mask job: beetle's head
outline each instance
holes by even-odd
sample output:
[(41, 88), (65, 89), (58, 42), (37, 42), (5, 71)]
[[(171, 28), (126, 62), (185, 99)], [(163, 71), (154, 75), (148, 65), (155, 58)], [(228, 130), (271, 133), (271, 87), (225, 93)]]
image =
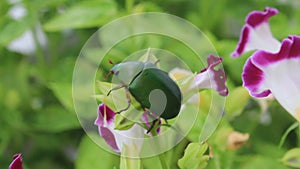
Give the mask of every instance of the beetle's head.
[(119, 64), (117, 64), (113, 66), (110, 70), (110, 74), (117, 75), (118, 75), (121, 70), (122, 66)]
[(117, 79), (126, 84), (129, 84), (134, 78), (138, 73), (142, 71), (144, 67), (144, 63), (143, 62), (131, 61), (127, 61), (129, 62), (125, 62), (114, 65), (110, 70), (110, 74), (116, 75)]

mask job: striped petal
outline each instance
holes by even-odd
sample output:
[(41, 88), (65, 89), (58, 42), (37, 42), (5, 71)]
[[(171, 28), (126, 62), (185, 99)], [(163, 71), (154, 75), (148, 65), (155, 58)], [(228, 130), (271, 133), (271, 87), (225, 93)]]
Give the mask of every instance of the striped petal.
[(222, 96), (227, 96), (228, 94), (228, 89), (226, 85), (226, 76), (223, 68), (220, 68), (216, 69), (216, 65), (217, 66), (222, 63), (222, 58), (217, 56), (211, 55), (209, 55), (207, 59), (208, 66), (204, 69), (200, 72), (202, 73), (197, 74), (195, 78), (195, 83), (198, 87), (200, 89), (207, 89), (211, 88), (215, 90)]
[(23, 169), (22, 162), (22, 158), (21, 154), (15, 154), (13, 157), (14, 160), (12, 162), (9, 167), (9, 169)]
[(241, 55), (246, 52), (257, 49), (261, 50), (265, 50), (271, 52), (277, 52), (280, 48), (280, 42), (276, 39), (273, 36), (270, 29), (269, 22), (269, 18), (277, 14), (278, 10), (274, 8), (266, 7), (264, 11), (254, 11), (248, 14), (247, 18), (246, 19), (246, 23), (243, 28), (241, 34), (240, 39), (238, 45), (236, 49), (231, 55), (233, 57), (237, 57)]
[(126, 145), (126, 147), (132, 148), (138, 152), (140, 151), (142, 146), (143, 142), (144, 135), (145, 129), (140, 126), (136, 124), (128, 130), (118, 130), (114, 129), (115, 127), (114, 120), (115, 116), (115, 112), (112, 111), (109, 107), (102, 103), (102, 104), (99, 105), (98, 110), (98, 116), (96, 120), (95, 121), (95, 125), (99, 126), (98, 127), (99, 132), (100, 136), (104, 139), (109, 146), (111, 146), (114, 151), (119, 152), (121, 151), (124, 144)]
[(255, 97), (263, 97), (268, 96), (271, 92), (274, 96), (285, 109), (298, 120), (300, 121), (300, 78), (299, 74), (300, 70), (300, 36), (291, 36), (283, 40), (279, 52), (275, 53), (260, 50), (256, 52), (249, 58), (244, 67), (242, 78), (243, 78), (244, 86), (249, 90), (251, 95)]
[(183, 93), (187, 93), (192, 92), (191, 96), (193, 95), (195, 91), (200, 91), (206, 89), (213, 89), (218, 92), (221, 96), (227, 96), (228, 94), (228, 88), (226, 85), (226, 76), (223, 68), (215, 68), (220, 65), (222, 61), (222, 58), (211, 54), (207, 58), (207, 62), (208, 66), (202, 70), (201, 69), (200, 73), (196, 74), (195, 78), (190, 78), (193, 77), (193, 73), (189, 71), (183, 69), (175, 68), (169, 72), (170, 77), (180, 82), (181, 90)]

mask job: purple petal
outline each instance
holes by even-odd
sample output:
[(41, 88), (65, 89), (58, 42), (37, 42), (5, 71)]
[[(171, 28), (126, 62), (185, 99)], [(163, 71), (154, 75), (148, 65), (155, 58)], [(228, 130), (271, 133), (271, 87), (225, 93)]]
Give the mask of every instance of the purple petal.
[(9, 167), (9, 169), (23, 169), (22, 163), (22, 159), (21, 154), (15, 154), (13, 157), (14, 160), (12, 162)]
[(259, 11), (253, 11), (250, 13), (249, 14), (246, 19), (246, 23), (250, 25), (250, 26), (254, 28), (265, 22), (268, 22), (268, 19), (273, 16), (277, 14), (278, 14), (278, 10), (274, 8), (268, 7), (267, 6), (263, 12)]
[(249, 59), (248, 59), (245, 65), (244, 70), (242, 76), (244, 85), (243, 83), (244, 88), (245, 87), (249, 90), (251, 95), (255, 97), (265, 97), (269, 95), (271, 93), (269, 89), (266, 89), (261, 87), (264, 80), (264, 75), (263, 71), (256, 67), (252, 62), (251, 58)]
[(98, 116), (96, 120), (95, 121), (95, 125), (99, 126), (98, 127), (99, 133), (101, 137), (105, 140), (108, 145), (112, 147), (114, 151), (119, 152), (118, 146), (117, 146), (115, 137), (112, 131), (113, 127), (114, 126), (112, 126), (115, 114), (109, 107), (102, 103), (98, 107)]
[(274, 54), (275, 53), (272, 53), (264, 51), (259, 51), (255, 53), (252, 57), (254, 59), (252, 59), (254, 64), (260, 67), (264, 67), (270, 64), (272, 64), (280, 61), (285, 59), (300, 58), (300, 47), (299, 49), (300, 43), (300, 37), (298, 36), (289, 36), (289, 37), (285, 39), (282, 41), (282, 45), (279, 52)]
[(215, 89), (221, 96), (227, 96), (228, 94), (228, 89), (225, 83), (226, 83), (226, 76), (223, 68), (220, 68), (217, 70), (214, 68), (222, 62), (222, 58), (217, 56), (211, 55), (209, 55), (207, 59), (208, 67), (202, 70), (196, 77), (196, 83), (197, 85), (200, 89), (211, 88)]
[(243, 28), (241, 34), (241, 36), (236, 49), (231, 55), (233, 56), (231, 57), (237, 57), (241, 55), (246, 52), (253, 50), (258, 49), (264, 50), (272, 52), (277, 52), (280, 47), (280, 43), (273, 36), (270, 29), (268, 21), (270, 17), (276, 15), (278, 12), (278, 10), (274, 8), (267, 7), (264, 11), (254, 11), (248, 14), (247, 18), (246, 19), (246, 23)]
[(274, 53), (263, 51), (258, 51), (253, 54), (248, 60), (244, 68), (243, 75), (243, 79), (244, 85), (250, 92), (252, 96), (259, 97), (263, 97), (268, 96), (271, 92), (281, 105), (292, 115), (298, 120), (300, 121), (300, 78), (299, 74), (300, 70), (300, 36), (290, 36), (282, 41), (282, 45), (278, 53)]
[(102, 103), (98, 107), (98, 116), (96, 120), (95, 119), (95, 124), (98, 125), (103, 125), (106, 123), (104, 122), (111, 123), (113, 121), (115, 114), (116, 113), (109, 108), (109, 107)]
[[(149, 122), (149, 115), (148, 117), (147, 113), (144, 113), (142, 116), (142, 118), (147, 126), (148, 127), (150, 128), (152, 124), (152, 123)], [(158, 134), (160, 131), (160, 127), (158, 127), (156, 131)], [(159, 125), (161, 125), (161, 119), (159, 119), (158, 122)]]
[(130, 129), (126, 130), (115, 130), (115, 126), (114, 122), (115, 114), (109, 107), (102, 103), (102, 104), (99, 105), (98, 110), (98, 116), (96, 120), (95, 121), (95, 125), (99, 126), (98, 127), (99, 133), (102, 138), (103, 136), (103, 138), (108, 145), (111, 146), (114, 151), (119, 152), (121, 151), (124, 144), (128, 147), (134, 149), (134, 151), (140, 151), (143, 143), (142, 138), (144, 137), (144, 133), (145, 129), (140, 126), (136, 124), (131, 127)]
[(119, 148), (118, 148), (114, 134), (111, 131), (111, 130), (105, 127), (100, 126), (99, 128), (99, 132), (100, 134), (104, 139), (108, 145), (112, 147), (114, 151), (119, 152), (120, 152)]

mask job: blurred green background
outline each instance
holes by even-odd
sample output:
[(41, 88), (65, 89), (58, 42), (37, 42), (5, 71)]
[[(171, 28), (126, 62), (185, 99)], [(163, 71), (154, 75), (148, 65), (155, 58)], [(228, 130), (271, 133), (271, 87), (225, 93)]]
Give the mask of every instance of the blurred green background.
[[(79, 123), (72, 102), (72, 75), (75, 62), (84, 44), (88, 39), (98, 28), (115, 19), (129, 14), (143, 12), (162, 12), (172, 14), (183, 18), (194, 24), (206, 34), (216, 48), (219, 54), (224, 60), (223, 64), (227, 76), (230, 93), (226, 107), (226, 114), (214, 135), (209, 140), (214, 152), (214, 158), (209, 161), (208, 169), (229, 169), (276, 168), (280, 169), (287, 168), (280, 160), (289, 149), (299, 146), (300, 142), (298, 130), (292, 130), (286, 137), (282, 137), (289, 126), (293, 124), (295, 120), (275, 101), (267, 101), (269, 106), (267, 110), (262, 109), (257, 100), (250, 98), (245, 90), (241, 88), (241, 74), (243, 65), (250, 53), (236, 59), (229, 58), (237, 44), (240, 32), (247, 14), (253, 10), (262, 10), (268, 5), (276, 8), (281, 12), (270, 20), (271, 28), (275, 37), (281, 40), (291, 34), (300, 35), (300, 2), (296, 0), (210, 0), (148, 0), (95, 0), (91, 1), (67, 0), (19, 0), (0, 0), (0, 122), (0, 168), (7, 168), (12, 159), (13, 154), (20, 152), (23, 154), (24, 165), (29, 169), (64, 169), (113, 168), (114, 164), (118, 167), (118, 157), (107, 153), (98, 147), (86, 136)], [(234, 130), (250, 134), (250, 139), (242, 148), (235, 150), (229, 150), (224, 147), (225, 134)], [(127, 46), (121, 47), (114, 51), (113, 56), (126, 56), (135, 51), (135, 45), (128, 42)], [(177, 43), (168, 43), (168, 47), (177, 49), (177, 55), (189, 55), (188, 51), (179, 49)], [(144, 168), (150, 168), (152, 158), (144, 160)], [(170, 160), (172, 168), (177, 168), (176, 159)], [(177, 160), (182, 157), (184, 151), (178, 151), (176, 155)], [(283, 146), (279, 147), (280, 139), (284, 140)], [(105, 72), (110, 68), (107, 64)], [(194, 70), (198, 69), (196, 64)], [(186, 147), (185, 143), (181, 147)]]

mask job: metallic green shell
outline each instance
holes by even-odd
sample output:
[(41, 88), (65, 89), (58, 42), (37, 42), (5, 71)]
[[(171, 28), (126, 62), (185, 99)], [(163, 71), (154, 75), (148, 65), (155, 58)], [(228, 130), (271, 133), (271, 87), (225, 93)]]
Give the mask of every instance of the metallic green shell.
[[(165, 119), (170, 119), (176, 117), (180, 111), (182, 98), (182, 95), (180, 90), (176, 83), (169, 77), (167, 73), (157, 68), (146, 68), (137, 75), (131, 82), (129, 86), (129, 90), (135, 99), (140, 103), (142, 107), (150, 109), (151, 112)], [(151, 105), (152, 102), (152, 107)]]

